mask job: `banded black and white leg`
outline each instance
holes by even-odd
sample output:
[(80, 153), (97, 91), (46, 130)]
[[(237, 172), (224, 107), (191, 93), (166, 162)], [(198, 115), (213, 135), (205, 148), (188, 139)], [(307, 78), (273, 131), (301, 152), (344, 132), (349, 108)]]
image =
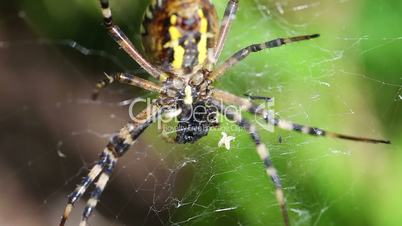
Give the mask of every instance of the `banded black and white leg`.
[(91, 184), (95, 181), (95, 188), (91, 195), (83, 212), (82, 218), (80, 226), (84, 226), (94, 209), (107, 183), (115, 165), (119, 157), (125, 154), (126, 152), (148, 126), (156, 120), (160, 118), (162, 112), (155, 107), (151, 107), (144, 110), (136, 116), (136, 120), (127, 124), (125, 127), (123, 127), (117, 135), (113, 136), (102, 153), (99, 160), (92, 168), (88, 174), (70, 195), (59, 225), (63, 226), (67, 220), (72, 210), (74, 205), (86, 191)]
[(266, 102), (271, 102), (273, 98), (272, 97), (262, 96), (248, 94), (244, 94), (244, 97), (245, 95), (248, 99), (253, 100), (262, 100)]
[(223, 49), (226, 39), (227, 36), (229, 32), (232, 21), (234, 20), (236, 15), (239, 3), (239, 0), (229, 0), (226, 7), (223, 18), (222, 20), (217, 43), (215, 48), (214, 57), (215, 61), (218, 59)]
[(87, 176), (83, 178), (81, 182), (76, 188), (69, 196), (68, 198), (68, 202), (65, 208), (60, 224), (60, 226), (64, 225), (73, 208), (73, 206), (78, 199), (84, 194), (87, 189), (99, 175), (103, 170), (107, 161), (111, 161), (110, 160), (113, 155), (109, 150), (105, 148), (105, 149), (102, 153), (99, 160), (98, 161), (91, 169)]
[(270, 158), (270, 154), (265, 144), (261, 142), (259, 134), (258, 134), (255, 126), (246, 120), (242, 118), (242, 116), (236, 112), (232, 111), (231, 109), (224, 106), (218, 101), (213, 103), (220, 113), (230, 120), (235, 121), (236, 124), (247, 131), (256, 145), (257, 152), (265, 167), (267, 175), (271, 178), (276, 190), (275, 192), (277, 201), (280, 207), (285, 226), (289, 226), (289, 220), (288, 213), (286, 207), (286, 202), (282, 188), (281, 180)]
[(152, 92), (156, 92), (158, 93), (162, 92), (162, 87), (159, 85), (152, 82), (148, 80), (143, 79), (127, 73), (118, 73), (111, 75), (105, 74), (106, 78), (103, 79), (98, 82), (97, 83), (95, 88), (93, 91), (92, 95), (92, 99), (95, 100), (98, 98), (100, 90), (106, 87), (115, 81), (117, 81), (121, 83), (126, 84), (132, 85)]
[(233, 55), (222, 64), (217, 67), (209, 76), (208, 78), (210, 81), (214, 81), (224, 74), (227, 70), (237, 63), (241, 61), (247, 57), (251, 53), (282, 46), (290, 43), (302, 41), (317, 38), (319, 37), (319, 34), (315, 34), (311, 35), (306, 35), (287, 38), (280, 38), (258, 44), (253, 44), (240, 50)]
[(266, 122), (279, 128), (290, 131), (294, 131), (305, 134), (316, 136), (329, 137), (342, 139), (362, 142), (373, 143), (379, 143), (390, 144), (389, 140), (367, 138), (363, 137), (358, 137), (346, 135), (341, 134), (323, 130), (319, 128), (307, 126), (295, 123), (275, 117), (271, 112), (264, 108), (256, 105), (252, 102), (245, 98), (239, 97), (230, 93), (220, 90), (214, 90), (213, 96), (216, 100), (224, 102), (226, 104), (232, 104), (240, 107), (242, 111), (247, 111), (253, 114), (261, 116)]
[(90, 198), (87, 202), (86, 206), (82, 215), (82, 219), (79, 225), (80, 226), (85, 226), (87, 222), (88, 219), (92, 213), (96, 206), (99, 200), (101, 195), (104, 190), (107, 183), (108, 182), (115, 165), (117, 161), (118, 156), (112, 156), (109, 161), (108, 160), (102, 172), (99, 177), (95, 183), (95, 188), (92, 192)]
[(104, 24), (112, 38), (119, 44), (122, 49), (126, 52), (143, 68), (152, 76), (157, 79), (162, 81), (167, 78), (167, 75), (157, 68), (151, 64), (143, 57), (124, 33), (118, 26), (113, 23), (112, 15), (108, 0), (100, 0), (101, 5)]

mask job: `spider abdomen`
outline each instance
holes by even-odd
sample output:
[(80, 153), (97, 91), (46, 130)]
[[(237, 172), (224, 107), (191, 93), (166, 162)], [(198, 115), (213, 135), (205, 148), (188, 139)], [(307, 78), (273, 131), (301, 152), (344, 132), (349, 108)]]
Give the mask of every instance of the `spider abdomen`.
[(144, 16), (142, 27), (142, 40), (145, 51), (150, 61), (160, 66), (162, 70), (177, 75), (189, 74), (200, 69), (208, 61), (208, 52), (214, 50), (218, 24), (216, 12), (209, 0), (163, 0), (153, 2), (148, 8)]

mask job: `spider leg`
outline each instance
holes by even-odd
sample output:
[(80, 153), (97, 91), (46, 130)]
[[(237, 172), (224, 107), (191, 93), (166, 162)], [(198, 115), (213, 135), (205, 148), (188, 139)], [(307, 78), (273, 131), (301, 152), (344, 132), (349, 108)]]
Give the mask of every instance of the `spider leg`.
[(215, 61), (218, 59), (223, 49), (227, 35), (229, 31), (231, 24), (234, 19), (235, 15), (236, 15), (239, 3), (239, 0), (229, 0), (225, 10), (220, 29), (217, 43), (215, 48), (214, 57)]
[(104, 24), (112, 38), (117, 42), (124, 51), (130, 55), (132, 59), (133, 59), (144, 69), (152, 76), (157, 79), (162, 81), (166, 79), (168, 76), (157, 68), (151, 65), (138, 51), (124, 33), (118, 26), (113, 23), (111, 10), (109, 6), (109, 0), (100, 0), (104, 22)]
[(116, 73), (118, 74), (108, 75), (106, 73), (106, 78), (103, 79), (98, 82), (97, 83), (95, 88), (93, 91), (92, 96), (91, 96), (94, 101), (98, 98), (100, 90), (104, 88), (115, 81), (117, 81), (124, 84), (127, 84), (142, 88), (149, 91), (154, 92), (158, 92), (158, 93), (162, 92), (162, 87), (152, 82), (135, 76), (127, 73)]
[(113, 156), (107, 163), (106, 167), (104, 168), (103, 172), (99, 177), (95, 184), (95, 189), (92, 191), (90, 199), (88, 200), (82, 216), (82, 219), (80, 223), (80, 226), (85, 226), (89, 217), (95, 208), (104, 189), (106, 185), (109, 180), (111, 174), (117, 161), (117, 158)]
[(67, 204), (64, 211), (60, 224), (60, 226), (64, 225), (70, 214), (76, 201), (83, 195), (89, 186), (99, 175), (102, 171), (108, 158), (108, 157), (112, 155), (108, 149), (105, 149), (102, 153), (98, 162), (92, 168), (86, 177), (83, 178), (81, 182), (71, 194), (69, 195)]
[(286, 200), (285, 200), (282, 188), (281, 180), (270, 158), (270, 154), (264, 143), (262, 143), (254, 125), (242, 118), (242, 116), (220, 104), (219, 102), (214, 102), (214, 104), (217, 108), (220, 113), (230, 120), (235, 120), (236, 124), (247, 131), (250, 135), (256, 145), (257, 152), (260, 158), (263, 162), (266, 170), (267, 175), (271, 178), (276, 190), (276, 198), (280, 207), (285, 226), (289, 226), (289, 220), (288, 213), (286, 207)]
[(224, 91), (219, 90), (215, 90), (213, 94), (214, 98), (219, 101), (223, 101), (224, 103), (237, 105), (243, 110), (247, 111), (253, 114), (261, 116), (266, 122), (277, 127), (285, 130), (294, 131), (315, 136), (330, 137), (349, 140), (356, 141), (371, 143), (380, 143), (389, 144), (392, 143), (388, 140), (376, 139), (352, 136), (340, 134), (323, 130), (324, 129), (297, 124), (286, 120), (280, 119), (276, 117), (270, 112), (265, 109), (258, 106), (254, 104), (250, 101), (244, 98), (239, 97)]
[(95, 188), (91, 195), (91, 198), (88, 200), (87, 205), (83, 213), (82, 219), (80, 226), (86, 225), (87, 220), (93, 211), (103, 190), (106, 185), (118, 158), (125, 154), (125, 153), (136, 140), (149, 125), (160, 117), (161, 113), (160, 109), (154, 108), (148, 108), (144, 110), (136, 116), (136, 120), (127, 124), (126, 126), (121, 129), (119, 133), (112, 137), (100, 157), (100, 159), (96, 165), (91, 169), (89, 173), (69, 196), (65, 210), (59, 225), (64, 226), (72, 210), (75, 203), (86, 191), (91, 184), (98, 178), (95, 184)]
[(245, 94), (243, 95), (247, 97), (251, 100), (265, 100), (263, 101), (268, 102), (272, 101), (272, 97), (261, 96), (257, 96), (248, 94)]
[(233, 55), (222, 64), (217, 67), (209, 76), (208, 78), (211, 82), (219, 78), (226, 71), (234, 65), (247, 57), (250, 53), (257, 52), (258, 52), (265, 49), (269, 49), (277, 47), (294, 42), (302, 41), (311, 39), (319, 37), (319, 34), (312, 34), (314, 35), (309, 35), (299, 36), (287, 38), (280, 38), (276, 39), (266, 42), (258, 44), (253, 44), (240, 50)]

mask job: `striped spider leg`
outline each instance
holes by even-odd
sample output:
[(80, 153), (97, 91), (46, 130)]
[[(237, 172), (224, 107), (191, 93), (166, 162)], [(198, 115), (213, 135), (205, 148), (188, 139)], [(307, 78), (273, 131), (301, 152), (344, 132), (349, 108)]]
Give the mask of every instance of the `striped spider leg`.
[(245, 95), (248, 99), (253, 100), (262, 100), (266, 102), (268, 102), (272, 101), (272, 97), (260, 96), (248, 94), (244, 94), (244, 97)]
[[(193, 143), (207, 135), (210, 128), (217, 123), (203, 120), (211, 113), (220, 112), (229, 119), (233, 120), (250, 134), (256, 145), (257, 152), (265, 165), (267, 174), (272, 180), (276, 189), (276, 198), (281, 208), (281, 212), (286, 226), (290, 225), (280, 178), (271, 162), (268, 150), (265, 145), (261, 142), (255, 126), (242, 118), (241, 114), (232, 111), (218, 101), (239, 106), (243, 110), (264, 118), (266, 122), (281, 128), (318, 136), (330, 136), (345, 139), (377, 143), (389, 143), (389, 141), (353, 137), (329, 132), (319, 129), (300, 125), (276, 118), (264, 109), (258, 108), (251, 100), (270, 100), (266, 97), (248, 95), (248, 99), (239, 97), (213, 88), (210, 84), (221, 76), (234, 65), (247, 57), (250, 53), (281, 46), (294, 42), (317, 38), (318, 34), (276, 39), (259, 44), (254, 44), (240, 50), (222, 64), (212, 70), (223, 49), (230, 27), (238, 8), (239, 0), (229, 0), (218, 32), (218, 20), (216, 12), (211, 1), (203, 0), (152, 0), (145, 14), (142, 25), (143, 44), (150, 57), (146, 59), (142, 56), (118, 26), (114, 25), (108, 0), (99, 0), (102, 10), (104, 24), (110, 35), (127, 54), (152, 76), (160, 81), (160, 85), (127, 73), (116, 73), (98, 82), (91, 98), (96, 99), (101, 89), (116, 81), (142, 88), (149, 91), (161, 94), (156, 106), (149, 107), (137, 115), (137, 121), (128, 123), (117, 135), (113, 136), (101, 155), (98, 161), (69, 197), (60, 225), (64, 225), (75, 203), (86, 191), (91, 184), (95, 183), (95, 188), (84, 210), (80, 226), (85, 226), (98, 201), (100, 196), (106, 185), (117, 161), (129, 148), (146, 128), (155, 121), (166, 117), (180, 119), (175, 131), (175, 140), (162, 133), (163, 138), (176, 143)], [(197, 114), (198, 118), (190, 117), (192, 109), (207, 108), (207, 113)], [(210, 108), (210, 101), (216, 109)]]
[(284, 130), (294, 131), (315, 136), (331, 137), (355, 141), (358, 141), (370, 143), (379, 143), (390, 144), (390, 141), (386, 140), (375, 139), (350, 136), (327, 131), (318, 128), (301, 125), (277, 118), (265, 109), (259, 107), (246, 98), (239, 97), (227, 92), (215, 89), (213, 95), (214, 103), (221, 113), (225, 115), (228, 119), (233, 120), (241, 127), (248, 131), (257, 146), (257, 151), (266, 168), (268, 176), (272, 179), (276, 189), (276, 198), (280, 206), (282, 215), (286, 226), (289, 226), (289, 220), (280, 179), (269, 157), (269, 153), (265, 145), (261, 142), (254, 125), (250, 124), (247, 120), (242, 119), (241, 115), (230, 111), (230, 109), (219, 105), (221, 102), (234, 105), (239, 106), (242, 111), (247, 111), (250, 113), (261, 116), (266, 122)]
[(265, 144), (261, 142), (260, 137), (257, 131), (255, 126), (248, 121), (244, 119), (241, 115), (236, 112), (232, 111), (220, 102), (225, 100), (220, 100), (216, 99), (213, 103), (220, 113), (230, 120), (232, 120), (239, 126), (248, 132), (251, 137), (256, 145), (256, 149), (259, 156), (265, 167), (267, 175), (271, 178), (276, 190), (275, 195), (276, 193), (276, 198), (280, 206), (283, 219), (286, 226), (290, 226), (289, 221), (288, 213), (286, 207), (286, 202), (285, 200), (280, 177), (277, 173), (277, 171), (273, 165), (271, 160), (269, 151), (265, 145)]
[(91, 184), (95, 182), (95, 189), (92, 191), (90, 199), (88, 200), (81, 219), (80, 226), (85, 226), (89, 217), (93, 211), (107, 183), (115, 165), (118, 159), (125, 154), (130, 147), (144, 131), (148, 127), (155, 121), (159, 119), (162, 113), (162, 111), (156, 107), (152, 106), (147, 108), (138, 114), (135, 121), (129, 123), (119, 131), (120, 132), (112, 137), (101, 154), (99, 160), (91, 169), (87, 176), (84, 177), (81, 182), (69, 196), (67, 205), (66, 205), (65, 210), (59, 225), (63, 226), (67, 220), (72, 210), (74, 205), (86, 191)]
[(100, 90), (104, 88), (115, 81), (117, 81), (121, 83), (135, 86), (152, 92), (161, 93), (162, 91), (162, 87), (148, 80), (143, 79), (127, 73), (118, 73), (111, 75), (105, 74), (106, 78), (103, 79), (98, 82), (92, 94), (92, 99), (95, 100), (98, 98)]
[(156, 67), (149, 63), (138, 51), (127, 37), (119, 27), (113, 23), (111, 10), (109, 6), (109, 0), (100, 0), (104, 22), (104, 24), (112, 38), (119, 44), (121, 48), (127, 52), (136, 62), (152, 76), (157, 79), (163, 81), (166, 77), (165, 73), (160, 70)]
[(320, 37), (319, 34), (313, 34), (311, 35), (306, 35), (287, 38), (280, 38), (258, 44), (253, 44), (246, 47), (238, 51), (229, 58), (222, 64), (215, 68), (208, 77), (211, 82), (214, 81), (224, 74), (224, 73), (234, 65), (246, 58), (249, 55), (254, 52), (258, 52), (264, 50), (282, 46), (290, 43), (302, 41)]
[(232, 21), (235, 19), (235, 15), (236, 15), (239, 3), (239, 0), (229, 0), (225, 10), (223, 18), (221, 21), (221, 25), (218, 37), (217, 43), (215, 47), (214, 56), (214, 60), (217, 61), (223, 49)]
[[(111, 75), (105, 74), (106, 76), (107, 77), (97, 82), (96, 86), (92, 93), (92, 99), (95, 100), (98, 98), (101, 89), (105, 88), (106, 87), (116, 81), (120, 82), (118, 83), (126, 84), (138, 87), (153, 92), (161, 94), (162, 94), (166, 93), (162, 86), (154, 83), (148, 80), (143, 79), (127, 73), (118, 73)], [(161, 124), (161, 136), (166, 142), (171, 143), (175, 143), (174, 139), (170, 137), (169, 136), (166, 132), (166, 125), (163, 121)]]
[(270, 112), (265, 109), (259, 107), (247, 99), (232, 94), (224, 91), (215, 89), (213, 95), (215, 100), (220, 100), (227, 104), (232, 104), (238, 106), (243, 110), (253, 114), (261, 116), (266, 122), (277, 127), (281, 129), (298, 132), (315, 136), (331, 137), (336, 138), (357, 141), (365, 142), (370, 143), (379, 143), (390, 144), (389, 140), (374, 139), (368, 138), (345, 135), (323, 130), (324, 129), (297, 124), (286, 120), (280, 119), (271, 114)]

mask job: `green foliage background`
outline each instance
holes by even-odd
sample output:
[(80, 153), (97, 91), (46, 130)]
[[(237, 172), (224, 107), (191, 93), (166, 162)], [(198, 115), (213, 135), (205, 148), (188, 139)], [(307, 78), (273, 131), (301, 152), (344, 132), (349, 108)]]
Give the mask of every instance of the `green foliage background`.
[[(311, 137), (278, 130), (273, 134), (261, 130), (263, 140), (270, 149), (273, 161), (282, 178), (292, 225), (333, 225), (396, 226), (402, 224), (402, 141), (401, 137), (402, 125), (401, 93), (402, 81), (402, 2), (382, 0), (338, 1), (322, 0), (315, 6), (313, 1), (286, 1), (289, 6), (306, 4), (312, 6), (304, 10), (287, 12), (282, 15), (275, 10), (276, 4), (286, 2), (265, 0), (241, 1), (239, 12), (228, 39), (222, 58), (227, 58), (235, 51), (249, 44), (284, 36), (315, 33), (321, 33), (321, 38), (253, 55), (232, 69), (215, 86), (240, 95), (247, 92), (275, 97), (275, 108), (282, 118), (343, 133), (392, 139), (393, 145), (374, 145)], [(159, 143), (155, 145), (176, 149), (177, 155), (168, 160), (174, 165), (184, 158), (199, 159), (188, 169), (187, 182), (178, 185), (178, 195), (185, 204), (179, 208), (172, 207), (163, 223), (182, 225), (282, 225), (279, 209), (276, 203), (273, 186), (267, 178), (249, 137), (242, 132), (230, 132), (236, 138), (233, 149), (229, 151), (215, 148), (221, 133), (216, 131), (196, 145), (175, 146)], [(115, 56), (129, 68), (138, 68), (110, 39), (101, 25), (101, 19), (97, 1), (19, 0), (11, 3), (26, 13), (25, 20), (38, 37), (52, 40), (71, 39), (89, 48), (105, 50)], [(138, 32), (141, 17), (148, 1), (111, 1), (115, 21), (129, 34), (136, 46), (140, 45)], [(117, 71), (114, 63), (101, 62), (91, 62), (90, 66), (100, 71)], [(147, 143), (162, 142), (154, 140), (156, 129), (146, 132)], [(224, 8), (226, 1), (214, 1), (221, 16)], [(231, 210), (221, 212), (215, 210), (235, 207)], [(90, 75), (95, 82), (99, 75)], [(136, 95), (143, 95), (142, 91), (136, 90)], [(280, 135), (283, 140), (282, 144), (277, 141)], [(231, 125), (223, 124), (224, 129)]]

